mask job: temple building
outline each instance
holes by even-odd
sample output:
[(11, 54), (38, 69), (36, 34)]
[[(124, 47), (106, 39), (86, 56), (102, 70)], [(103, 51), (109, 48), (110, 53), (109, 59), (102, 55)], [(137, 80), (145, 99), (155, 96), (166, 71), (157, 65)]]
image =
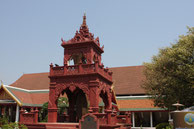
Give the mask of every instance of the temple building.
[[(160, 123), (164, 122), (168, 122), (169, 117), (168, 115), (169, 111), (162, 108), (155, 107), (153, 102), (141, 87), (142, 82), (145, 78), (143, 74), (143, 66), (129, 66), (127, 67), (120, 67), (110, 68), (111, 71), (113, 71), (114, 89), (119, 109), (121, 112), (130, 111), (132, 112), (132, 119), (133, 127), (153, 127)], [(36, 107), (40, 108), (46, 102), (48, 102), (49, 96), (49, 79), (48, 77), (49, 73), (35, 73), (31, 74), (25, 74), (21, 76), (18, 80), (8, 86), (6, 85), (2, 85), (0, 91), (0, 112), (1, 116), (5, 114), (10, 117), (10, 121), (18, 121), (19, 117), (19, 108), (23, 107), (29, 110), (31, 106), (32, 107)]]
[[(0, 91), (0, 116), (7, 116), (10, 121), (19, 121), (20, 111), (21, 109), (28, 113), (32, 108), (38, 111), (44, 103), (49, 102), (48, 115), (48, 121), (53, 122), (58, 121), (57, 109), (54, 98), (56, 99), (65, 93), (69, 100), (68, 120), (72, 122), (77, 122), (86, 112), (87, 106), (90, 105), (90, 110), (97, 113), (100, 108), (105, 109), (101, 112), (106, 112), (107, 109), (118, 110), (121, 115), (131, 111), (131, 119), (132, 127), (154, 127), (159, 123), (166, 122), (170, 119), (169, 112), (167, 109), (155, 107), (153, 102), (141, 86), (146, 77), (143, 75), (144, 66), (138, 66), (116, 67), (106, 69), (101, 62), (101, 55), (103, 52), (103, 47), (100, 47), (99, 38), (94, 39), (93, 35), (89, 31), (86, 24), (86, 17), (84, 16), (83, 22), (78, 33), (77, 31), (74, 38), (66, 42), (62, 38), (62, 45), (65, 49), (64, 56), (64, 66), (57, 66), (50, 65), (50, 72), (42, 73), (23, 74), (20, 78), (10, 85), (5, 85), (1, 84)], [(89, 84), (90, 88), (93, 87), (94, 92), (97, 87), (97, 82), (101, 86), (100, 93), (101, 98), (97, 98), (96, 94), (88, 90), (86, 86), (83, 85), (83, 82)], [(79, 97), (75, 96), (74, 91)], [(68, 86), (62, 86), (63, 83)], [(89, 42), (91, 38), (93, 42)], [(90, 103), (86, 102), (90, 99)], [(77, 107), (81, 107), (79, 111)], [(81, 49), (74, 49), (81, 47)], [(95, 79), (99, 82), (93, 81)], [(74, 64), (71, 64), (72, 60)], [(55, 91), (51, 91), (55, 88)], [(115, 91), (110, 93), (109, 91)]]

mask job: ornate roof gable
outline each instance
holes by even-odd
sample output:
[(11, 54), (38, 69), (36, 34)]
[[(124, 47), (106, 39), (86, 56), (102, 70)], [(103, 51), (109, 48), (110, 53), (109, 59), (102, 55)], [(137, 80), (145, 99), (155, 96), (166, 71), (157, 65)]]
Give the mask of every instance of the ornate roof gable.
[(94, 36), (95, 35), (91, 33), (90, 34), (89, 29), (86, 23), (86, 15), (84, 14), (83, 18), (83, 22), (80, 27), (79, 31), (77, 30), (74, 37), (71, 39), (67, 41), (65, 41), (62, 39), (61, 38), (62, 44), (63, 45), (71, 43), (75, 43), (89, 41), (93, 41), (99, 46), (100, 46), (99, 39), (99, 38), (98, 36), (95, 40)]

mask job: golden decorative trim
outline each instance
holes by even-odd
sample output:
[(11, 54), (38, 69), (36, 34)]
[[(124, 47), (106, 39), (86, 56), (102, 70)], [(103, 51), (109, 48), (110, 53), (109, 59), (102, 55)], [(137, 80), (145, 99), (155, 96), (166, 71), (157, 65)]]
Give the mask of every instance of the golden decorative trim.
[(20, 106), (22, 106), (22, 104), (10, 91), (3, 85), (1, 85), (3, 89), (4, 89), (6, 93), (12, 97), (15, 102), (16, 100), (16, 103)]
[(1, 86), (3, 86), (3, 81), (1, 79)]

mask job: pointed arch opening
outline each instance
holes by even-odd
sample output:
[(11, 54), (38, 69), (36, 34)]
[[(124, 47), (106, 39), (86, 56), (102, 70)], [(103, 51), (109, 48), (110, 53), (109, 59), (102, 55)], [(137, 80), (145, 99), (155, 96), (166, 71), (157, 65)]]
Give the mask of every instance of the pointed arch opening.
[(77, 118), (76, 119), (77, 123), (81, 118), (82, 116), (88, 113), (88, 105), (87, 98), (85, 94), (81, 89), (77, 88), (75, 92), (75, 97), (76, 101), (75, 104), (76, 108), (75, 106)]
[(100, 113), (104, 113), (104, 110), (108, 108), (109, 106), (108, 97), (107, 92), (106, 92), (102, 90), (100, 93), (100, 98), (101, 98), (99, 106), (99, 111)]
[(56, 101), (57, 106), (58, 110), (57, 115), (57, 122), (79, 122), (79, 121), (83, 115), (85, 115), (88, 111), (88, 106), (87, 97), (85, 93), (80, 89), (77, 87), (76, 86), (74, 90), (71, 86), (63, 90), (62, 91), (59, 96), (57, 100)]
[(69, 98), (71, 95), (72, 94), (69, 89), (67, 89), (67, 88), (63, 90), (59, 95), (57, 101), (56, 99), (56, 104), (58, 109), (57, 114), (57, 122), (68, 122), (69, 120), (69, 112), (68, 114), (69, 110)]

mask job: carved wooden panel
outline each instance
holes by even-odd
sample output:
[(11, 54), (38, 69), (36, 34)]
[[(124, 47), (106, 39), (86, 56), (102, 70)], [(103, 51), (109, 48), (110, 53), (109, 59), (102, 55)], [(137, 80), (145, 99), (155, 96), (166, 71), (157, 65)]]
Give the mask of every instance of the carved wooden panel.
[(34, 114), (32, 113), (23, 113), (22, 116), (23, 114), (23, 119), (22, 123), (34, 123)]
[(2, 88), (0, 91), (0, 100), (13, 100), (11, 96), (6, 93)]

